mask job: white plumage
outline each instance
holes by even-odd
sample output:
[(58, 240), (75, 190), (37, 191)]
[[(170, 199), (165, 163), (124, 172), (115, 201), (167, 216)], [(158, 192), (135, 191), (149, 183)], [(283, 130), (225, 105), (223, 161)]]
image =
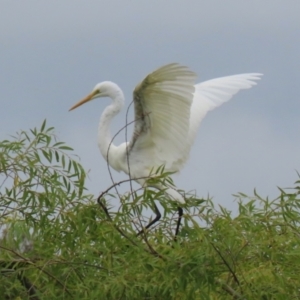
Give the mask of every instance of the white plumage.
[[(240, 90), (252, 87), (260, 78), (262, 74), (254, 73), (236, 75), (209, 80), (195, 85), (196, 74), (184, 66), (174, 63), (162, 67), (147, 76), (142, 82), (138, 84), (134, 91), (135, 123), (134, 132), (130, 142), (124, 143), (117, 147), (113, 144), (109, 129), (112, 118), (124, 107), (124, 96), (122, 90), (114, 83), (107, 81), (97, 84), (91, 93), (72, 107), (71, 110), (93, 99), (100, 97), (110, 97), (113, 102), (103, 112), (100, 121), (98, 135), (98, 142), (100, 150), (103, 156), (115, 170), (124, 172), (143, 185), (146, 181), (140, 178), (148, 177), (150, 171), (163, 165), (166, 171), (175, 172), (179, 171), (187, 160), (199, 126), (207, 112), (227, 101)], [(175, 190), (170, 188), (166, 191), (171, 198), (183, 203), (185, 199)], [(130, 171), (128, 168), (129, 161)]]

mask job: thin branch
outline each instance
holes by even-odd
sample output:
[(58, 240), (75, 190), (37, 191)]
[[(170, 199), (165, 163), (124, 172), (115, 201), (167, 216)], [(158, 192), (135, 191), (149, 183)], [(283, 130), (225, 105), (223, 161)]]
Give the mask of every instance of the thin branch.
[(246, 299), (243, 296), (238, 293), (232, 288), (220, 280), (217, 280), (217, 282), (221, 285), (222, 289), (228, 293), (233, 296), (233, 299)]
[[(106, 156), (107, 165), (108, 171), (110, 175), (110, 177), (114, 187), (116, 187), (111, 171), (111, 168), (109, 162), (109, 154), (110, 148), (114, 140), (120, 132), (127, 128), (127, 127), (137, 121), (135, 120), (134, 120), (126, 124), (119, 130), (117, 132), (113, 137), (110, 143), (109, 144)], [(115, 189), (117, 194), (118, 194), (119, 198), (121, 198), (120, 197), (119, 193), (117, 189)], [(131, 178), (130, 179), (131, 181)]]
[[(134, 246), (138, 246), (138, 244), (136, 243), (130, 238), (119, 228), (115, 225), (109, 213), (107, 208), (101, 200), (101, 194), (97, 199), (97, 201), (98, 203), (105, 213), (108, 219), (113, 225), (114, 227), (121, 235), (122, 236), (132, 243)], [(150, 251), (149, 251), (146, 249), (144, 249), (146, 252), (156, 256), (164, 260), (165, 260), (165, 258), (159, 254), (156, 250), (154, 250), (152, 246), (145, 240), (148, 247), (149, 247)]]
[(97, 201), (100, 206), (106, 215), (108, 219), (113, 225), (118, 232), (125, 238), (130, 241), (133, 245), (138, 246), (135, 242), (131, 239), (120, 229), (115, 225), (109, 213), (107, 208), (101, 200), (103, 192), (97, 199)]
[(36, 286), (35, 285), (31, 283), (29, 279), (23, 275), (23, 272), (19, 272), (17, 276), (18, 279), (24, 288), (26, 289), (29, 296), (31, 300), (38, 300), (40, 299), (37, 294)]
[[(127, 122), (127, 117), (130, 105), (131, 106), (133, 102), (132, 100), (127, 110), (126, 117), (126, 124), (120, 129), (117, 132), (113, 137), (110, 143), (109, 144), (106, 156), (107, 164), (107, 166), (110, 176), (112, 182), (114, 187), (116, 187), (112, 174), (111, 172), (111, 168), (109, 164), (109, 154), (110, 148), (114, 140), (117, 136), (122, 131), (125, 129), (125, 139), (127, 143), (127, 130), (128, 126), (132, 124), (141, 119), (143, 118), (141, 117), (136, 119), (128, 123)], [(128, 166), (130, 182), (131, 192), (133, 190), (131, 182), (132, 179), (130, 170), (129, 159), (129, 155), (128, 148), (126, 145), (126, 150), (127, 162)], [(117, 189), (117, 187), (116, 190), (115, 188), (117, 195), (118, 193), (119, 198), (121, 198)], [(135, 178), (135, 180), (140, 179), (142, 178)]]
[[(128, 137), (127, 135), (128, 131), (127, 128), (128, 130), (128, 125), (132, 124), (130, 123), (128, 123), (128, 116), (129, 110), (132, 104), (133, 104), (133, 100), (132, 100), (127, 109), (126, 114), (126, 118), (125, 125), (126, 123), (125, 132), (125, 140), (126, 144), (128, 141)], [(130, 180), (131, 178), (131, 171), (129, 161), (129, 150), (127, 146), (126, 147), (126, 155), (127, 161), (128, 173)], [(133, 192), (132, 181), (130, 181), (130, 188), (132, 194)]]
[[(28, 264), (33, 266), (38, 269), (42, 272), (49, 276), (51, 278), (62, 287), (65, 288), (64, 284), (53, 275), (47, 271), (43, 268), (36, 265), (35, 262), (29, 259), (28, 259), (20, 254), (14, 250), (0, 245), (0, 248), (4, 250), (8, 251), (12, 253), (18, 257), (22, 259), (23, 259), (23, 261), (28, 263)], [(69, 289), (65, 289), (66, 292), (71, 296), (73, 295), (67, 290)], [(42, 267), (45, 267), (46, 263), (45, 265)]]
[[(146, 177), (141, 177), (133, 179), (129, 178), (129, 179), (122, 180), (116, 183), (112, 183), (114, 184), (112, 185), (104, 191), (102, 192), (98, 198), (98, 199), (103, 197), (106, 194), (112, 189), (119, 185), (123, 184), (124, 183), (129, 182), (133, 180), (145, 179), (149, 179), (151, 177), (149, 176), (144, 176)], [(133, 194), (132, 192), (131, 196)]]
[(239, 281), (237, 277), (232, 269), (225, 259), (221, 253), (215, 246), (213, 243), (210, 243), (214, 249), (218, 254), (221, 258), (224, 263), (227, 267), (232, 275), (235, 281), (238, 285), (240, 285)]

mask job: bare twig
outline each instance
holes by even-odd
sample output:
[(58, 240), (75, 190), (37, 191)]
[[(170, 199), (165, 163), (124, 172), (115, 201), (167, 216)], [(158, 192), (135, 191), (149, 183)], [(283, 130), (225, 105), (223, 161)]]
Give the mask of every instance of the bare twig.
[(233, 299), (245, 299), (244, 297), (237, 292), (232, 288), (220, 280), (217, 280), (217, 282), (221, 285), (222, 289), (228, 293), (233, 296)]
[[(113, 225), (116, 230), (125, 238), (129, 241), (135, 246), (138, 246), (137, 243), (136, 243), (130, 238), (119, 228), (115, 225), (109, 213), (107, 208), (103, 202), (101, 200), (101, 194), (97, 199), (97, 201), (100, 206), (103, 210), (108, 219)], [(166, 259), (162, 256), (155, 250), (153, 248), (148, 242), (146, 239), (145, 241), (150, 250), (144, 249), (147, 252), (160, 258), (165, 260)]]
[(29, 279), (23, 275), (23, 272), (19, 272), (17, 276), (18, 279), (23, 286), (26, 290), (31, 300), (38, 300), (40, 299), (37, 294), (36, 286), (35, 285), (31, 283)]
[(113, 185), (112, 185), (104, 191), (102, 192), (98, 198), (101, 198), (106, 194), (112, 189), (119, 185), (123, 184), (124, 183), (129, 182), (133, 180), (146, 179), (151, 178), (148, 176), (144, 176), (146, 177), (141, 177), (133, 179), (129, 178), (118, 182), (117, 183), (113, 183)]
[(14, 250), (0, 245), (0, 248), (4, 250), (8, 251), (12, 253), (16, 256), (22, 259), (22, 260), (30, 265), (31, 265), (38, 269), (42, 272), (49, 276), (51, 278), (59, 285), (64, 288), (64, 289), (71, 297), (72, 295), (65, 287), (63, 283), (53, 275), (44, 269), (45, 265), (42, 267), (39, 266), (35, 264), (35, 262), (29, 259), (28, 259), (19, 253)]
[(130, 241), (133, 245), (138, 246), (135, 242), (131, 239), (120, 229), (115, 225), (109, 213), (107, 208), (101, 200), (103, 192), (97, 199), (97, 201), (100, 206), (106, 215), (108, 219), (113, 225), (118, 232), (125, 238)]
[[(127, 122), (127, 116), (126, 118), (126, 124), (119, 130), (117, 132), (113, 137), (110, 143), (109, 144), (106, 156), (108, 170), (110, 175), (111, 180), (115, 188), (115, 186), (116, 186), (112, 175), (111, 170), (109, 163), (109, 154), (110, 148), (115, 138), (116, 138), (119, 133), (125, 129), (127, 131), (127, 127), (132, 124), (136, 122), (138, 119), (132, 121), (128, 123)], [(126, 149), (128, 163), (129, 165), (128, 151), (127, 146)], [(129, 167), (129, 175), (131, 181), (130, 169)], [(120, 196), (116, 188), (116, 191), (120, 199)], [(127, 132), (126, 134), (127, 137)], [(126, 141), (127, 143), (127, 140)]]
[[(132, 124), (130, 123), (128, 123), (128, 116), (129, 110), (132, 104), (133, 104), (133, 100), (132, 100), (127, 109), (126, 114), (126, 118), (125, 125), (126, 123), (125, 132), (125, 140), (126, 144), (128, 141), (128, 137), (127, 135), (128, 131), (127, 128), (128, 130), (128, 125)], [(130, 180), (131, 178), (131, 172), (129, 160), (129, 153), (127, 145), (126, 147), (126, 155), (127, 161), (128, 173)], [(130, 181), (130, 187), (131, 193), (133, 192), (132, 181)]]
[(225, 259), (221, 253), (213, 243), (210, 243), (214, 249), (218, 254), (221, 258), (224, 263), (227, 267), (232, 275), (235, 281), (238, 285), (240, 285), (239, 281), (237, 277), (232, 269)]

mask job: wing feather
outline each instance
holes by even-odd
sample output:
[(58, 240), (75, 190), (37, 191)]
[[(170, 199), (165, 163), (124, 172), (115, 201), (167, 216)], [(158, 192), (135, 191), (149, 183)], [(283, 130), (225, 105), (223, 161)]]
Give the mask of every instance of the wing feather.
[[(242, 74), (218, 78), (207, 81), (194, 85), (196, 74), (184, 66), (174, 63), (162, 67), (147, 76), (134, 90), (135, 124), (134, 133), (129, 145), (129, 151), (130, 159), (142, 163), (145, 170), (164, 165), (167, 171), (178, 171), (187, 160), (199, 126), (202, 120), (209, 111), (219, 106), (233, 97), (239, 90), (251, 88), (262, 75), (257, 73)], [(131, 164), (140, 166), (141, 164)]]
[(195, 91), (193, 101), (191, 108), (190, 123), (188, 136), (185, 149), (182, 153), (182, 157), (172, 165), (172, 169), (177, 170), (181, 168), (188, 158), (190, 150), (196, 136), (200, 124), (207, 112), (217, 107), (231, 99), (237, 92), (243, 89), (247, 89), (257, 84), (256, 81), (259, 80), (262, 74), (256, 73), (251, 73), (247, 74), (242, 74), (218, 78), (206, 81), (195, 85)]
[(133, 137), (129, 145), (129, 154), (132, 159), (143, 161), (150, 168), (164, 164), (167, 168), (180, 158), (185, 148), (189, 131), (191, 106), (192, 104), (196, 74), (184, 66), (174, 63), (162, 67), (147, 76), (134, 90), (135, 121), (135, 125)]

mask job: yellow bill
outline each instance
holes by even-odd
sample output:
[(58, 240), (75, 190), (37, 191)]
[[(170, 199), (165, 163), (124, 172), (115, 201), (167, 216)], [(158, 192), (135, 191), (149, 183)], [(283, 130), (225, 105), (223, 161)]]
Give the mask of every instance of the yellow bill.
[(91, 100), (100, 92), (98, 91), (94, 91), (88, 95), (77, 103), (70, 108), (69, 111), (70, 111), (78, 107)]

